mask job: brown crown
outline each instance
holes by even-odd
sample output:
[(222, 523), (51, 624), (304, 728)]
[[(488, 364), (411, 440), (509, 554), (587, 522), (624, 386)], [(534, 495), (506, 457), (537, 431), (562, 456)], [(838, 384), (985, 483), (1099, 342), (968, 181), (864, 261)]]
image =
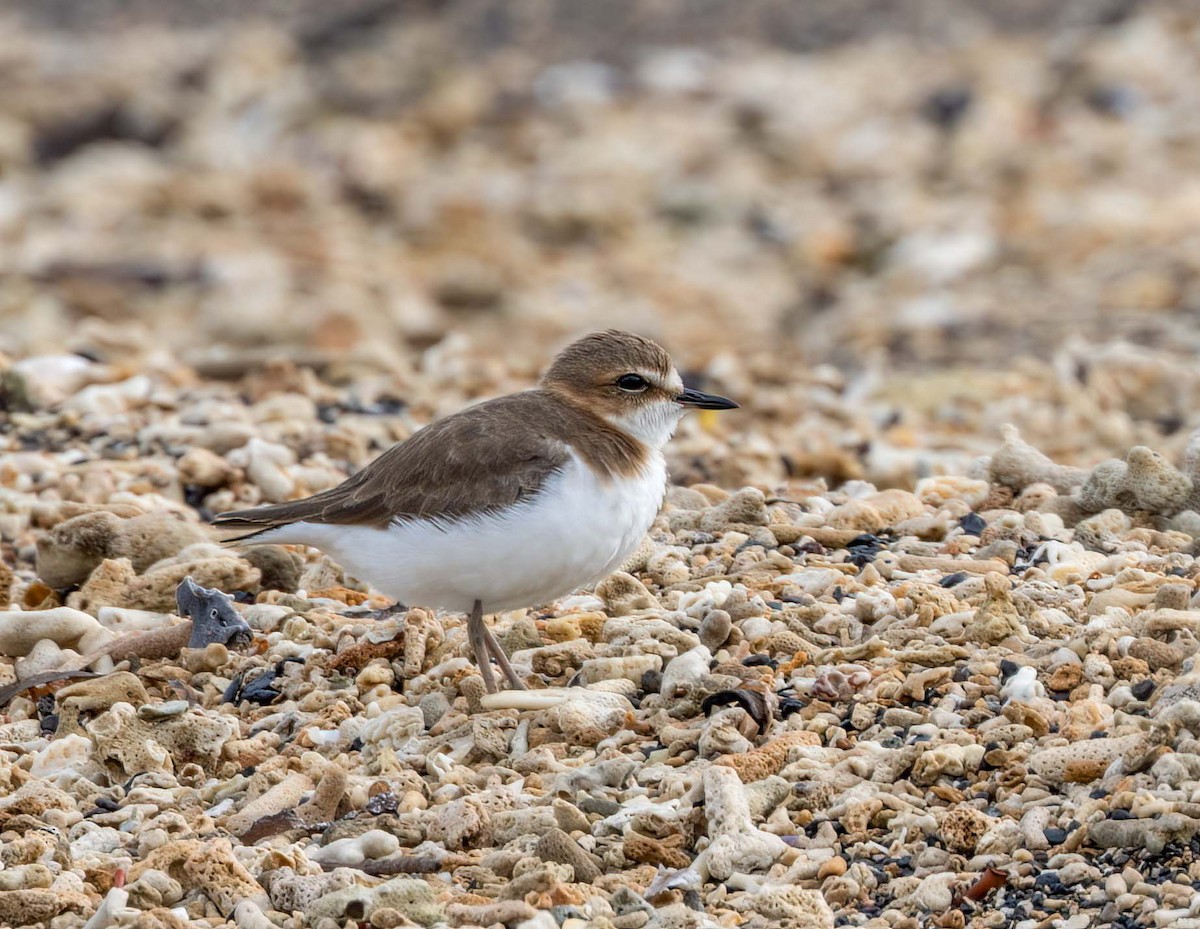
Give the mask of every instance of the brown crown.
[(560, 352), (542, 379), (543, 386), (560, 386), (568, 388), (599, 386), (610, 382), (623, 373), (642, 372), (653, 375), (659, 380), (667, 380), (674, 369), (670, 356), (663, 348), (650, 339), (628, 332), (613, 329), (590, 334), (572, 343)]

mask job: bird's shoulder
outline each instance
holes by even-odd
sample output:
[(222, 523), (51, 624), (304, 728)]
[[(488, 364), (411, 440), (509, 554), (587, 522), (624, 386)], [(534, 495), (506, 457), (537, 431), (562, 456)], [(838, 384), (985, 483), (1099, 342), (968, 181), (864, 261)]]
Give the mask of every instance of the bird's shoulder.
[(450, 523), (495, 512), (538, 496), (552, 477), (577, 458), (601, 474), (620, 474), (636, 470), (644, 455), (644, 446), (600, 418), (540, 388), (481, 402), (429, 424), (393, 446), (340, 485), (302, 500), (222, 514), (215, 522), (222, 527), (250, 530), (250, 536), (296, 522), (385, 527), (397, 521), (421, 519)]
[(572, 439), (581, 429), (582, 424), (571, 422), (580, 414), (566, 409), (539, 390), (533, 390), (481, 402), (435, 421), (413, 433), (408, 439), (393, 446), (364, 469), (368, 473), (379, 470), (391, 471), (397, 466), (421, 471), (433, 469), (443, 473), (459, 470), (475, 471), (482, 467), (517, 469), (531, 461), (542, 460), (561, 465), (569, 458)]
[(541, 491), (550, 477), (567, 466), (575, 452), (573, 440), (588, 427), (581, 415), (538, 389), (481, 402), (430, 424), (388, 450), (346, 482), (342, 501), (321, 516), (327, 521), (339, 521), (350, 514), (385, 523), (394, 519), (421, 518), (452, 520), (493, 511), (526, 500)]

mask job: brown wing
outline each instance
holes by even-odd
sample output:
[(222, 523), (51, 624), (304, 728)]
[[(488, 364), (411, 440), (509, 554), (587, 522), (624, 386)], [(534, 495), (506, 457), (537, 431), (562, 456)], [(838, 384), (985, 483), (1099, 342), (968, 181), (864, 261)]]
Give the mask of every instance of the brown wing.
[(550, 424), (556, 419), (539, 390), (485, 402), (433, 423), (387, 451), (337, 487), (302, 500), (221, 514), (214, 521), (215, 526), (248, 531), (230, 541), (243, 540), (266, 530), (301, 521), (336, 524), (359, 524), (383, 527), (396, 518), (425, 518), (454, 521), (514, 504), (539, 492), (547, 479), (569, 460), (568, 445), (551, 435)]

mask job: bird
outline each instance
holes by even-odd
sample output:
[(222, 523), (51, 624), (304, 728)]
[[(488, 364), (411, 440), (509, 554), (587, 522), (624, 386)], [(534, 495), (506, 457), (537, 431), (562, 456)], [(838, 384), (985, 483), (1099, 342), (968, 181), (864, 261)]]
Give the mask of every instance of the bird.
[(614, 573), (638, 548), (661, 508), (669, 479), (663, 450), (688, 409), (725, 410), (739, 407), (733, 400), (687, 387), (666, 350), (649, 338), (614, 328), (585, 335), (558, 352), (535, 388), (477, 403), (427, 425), (384, 452), (339, 485), (303, 499), (224, 513), (213, 520), (218, 528), (242, 531), (227, 544), (299, 544), (321, 549), (349, 573), (402, 604), (467, 614), (468, 641), (487, 693), (498, 692), (490, 659), (494, 659), (512, 689), (526, 688), (484, 620), (484, 615), (547, 604)]

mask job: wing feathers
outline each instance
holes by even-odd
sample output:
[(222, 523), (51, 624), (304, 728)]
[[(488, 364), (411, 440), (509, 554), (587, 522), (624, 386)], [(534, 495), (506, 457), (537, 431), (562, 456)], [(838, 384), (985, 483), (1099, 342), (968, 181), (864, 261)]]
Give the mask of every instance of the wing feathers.
[(433, 423), (387, 451), (337, 487), (302, 500), (225, 513), (213, 520), (216, 526), (247, 532), (231, 541), (246, 540), (264, 531), (302, 521), (332, 524), (362, 524), (382, 528), (395, 519), (422, 518), (454, 521), (508, 506), (539, 494), (549, 477), (566, 465), (577, 442), (595, 442), (597, 434), (612, 444), (607, 456), (621, 458), (639, 454), (640, 447), (602, 420), (538, 389), (483, 403)]

